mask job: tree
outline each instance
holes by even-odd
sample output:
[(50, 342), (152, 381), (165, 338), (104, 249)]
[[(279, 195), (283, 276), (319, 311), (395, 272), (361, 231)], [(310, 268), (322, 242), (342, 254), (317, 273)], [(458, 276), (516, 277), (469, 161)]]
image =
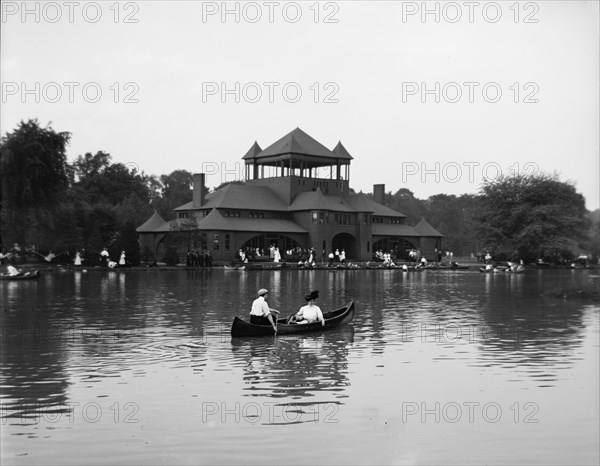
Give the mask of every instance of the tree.
[(494, 180), (484, 180), (481, 190), (480, 207), (475, 216), (480, 236), (485, 246), (493, 251), (497, 257), (510, 259), (521, 258), (529, 261), (541, 257), (552, 257), (557, 259), (561, 256), (572, 254), (586, 239), (587, 222), (584, 196), (577, 192), (572, 184), (559, 181), (557, 175), (543, 174), (502, 176)]
[(120, 163), (111, 163), (111, 155), (100, 151), (95, 154), (88, 153), (78, 157), (72, 166), (75, 180), (73, 184), (72, 195), (80, 213), (79, 217), (82, 234), (82, 243), (93, 261), (103, 247), (107, 247), (112, 257), (118, 258), (124, 249), (129, 263), (136, 265), (139, 261), (139, 249), (135, 227), (140, 225), (153, 211), (150, 204), (156, 185), (156, 180)]
[(407, 224), (414, 225), (424, 216), (426, 216), (426, 206), (424, 201), (416, 198), (415, 197), (413, 192), (406, 188), (400, 188), (391, 198), (389, 205), (389, 207), (401, 212), (407, 216)]
[[(0, 142), (0, 166), (2, 221), (1, 240), (24, 244), (31, 240), (33, 232), (43, 237), (47, 227), (52, 227), (53, 216), (51, 214), (57, 206), (69, 185), (69, 173), (66, 155), (66, 147), (70, 140), (70, 132), (55, 132), (49, 124), (45, 128), (41, 128), (37, 120), (30, 120), (26, 122), (21, 121), (18, 127), (11, 133), (7, 133)], [(21, 247), (21, 253), (25, 254), (25, 249)]]
[(591, 260), (596, 264), (600, 256), (600, 209), (596, 209), (595, 211), (589, 212), (585, 215), (590, 223), (590, 227), (588, 231), (588, 239), (584, 245), (583, 252), (586, 254), (591, 254)]
[[(193, 195), (192, 186), (193, 188), (193, 176), (191, 172), (184, 170), (176, 170), (167, 175), (161, 175), (160, 179), (161, 187), (161, 198), (153, 201), (153, 205), (156, 211), (166, 220), (170, 220), (174, 219), (176, 214), (173, 209), (192, 201)], [(204, 194), (208, 194), (208, 189), (205, 185)]]
[(100, 151), (93, 155), (87, 153), (83, 156), (79, 156), (73, 164), (73, 169), (77, 179), (73, 186), (79, 197), (85, 200), (91, 204), (104, 203), (111, 205), (117, 205), (132, 193), (149, 203), (150, 195), (146, 178), (144, 174), (139, 174), (135, 169), (131, 169), (120, 163), (111, 164), (111, 155)]
[(426, 202), (427, 208), (426, 215), (428, 220), (431, 225), (444, 235), (443, 246), (445, 250), (451, 251), (458, 256), (465, 256), (478, 251), (478, 240), (474, 226), (474, 215), (478, 208), (478, 204), (479, 200), (478, 196), (467, 194), (459, 196), (442, 194), (438, 194), (430, 197)]

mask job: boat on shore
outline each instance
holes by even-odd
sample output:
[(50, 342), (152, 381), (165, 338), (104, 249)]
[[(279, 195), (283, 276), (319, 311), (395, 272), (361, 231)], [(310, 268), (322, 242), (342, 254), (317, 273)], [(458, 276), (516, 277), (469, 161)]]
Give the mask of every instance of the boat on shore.
[(39, 278), (40, 274), (39, 270), (32, 270), (32, 271), (21, 273), (17, 275), (4, 274), (0, 274), (0, 280), (22, 280), (35, 279)]
[(431, 264), (424, 267), (427, 269), (445, 271), (466, 270), (470, 269), (470, 265), (466, 265), (455, 263), (454, 263), (446, 265), (447, 264)]
[(252, 263), (248, 263), (244, 266), (246, 271), (247, 270), (277, 270), (282, 269), (284, 265), (283, 263), (265, 262), (254, 262)]
[(246, 267), (244, 265), (240, 266), (234, 266), (224, 265), (224, 269), (227, 270), (245, 270)]
[[(306, 324), (287, 324), (288, 317), (277, 319), (277, 335), (316, 332), (335, 328), (352, 321), (355, 311), (354, 301), (351, 301), (344, 307), (331, 311), (323, 313), (325, 321), (324, 327), (321, 322), (317, 322)], [(260, 325), (252, 324), (236, 316), (232, 324), (231, 333), (232, 338), (264, 336), (274, 335), (275, 332), (271, 325)]]
[(479, 270), (482, 273), (525, 273), (525, 267), (520, 264), (515, 265), (507, 266), (500, 265), (492, 268), (480, 267)]

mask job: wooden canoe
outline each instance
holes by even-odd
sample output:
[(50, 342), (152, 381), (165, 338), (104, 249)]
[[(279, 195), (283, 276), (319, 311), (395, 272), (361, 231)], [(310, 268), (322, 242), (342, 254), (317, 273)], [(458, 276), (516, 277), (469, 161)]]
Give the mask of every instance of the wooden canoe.
[(245, 265), (245, 270), (278, 270), (283, 268), (284, 264), (282, 263), (266, 262), (260, 263), (252, 262), (254, 263), (249, 263)]
[(20, 280), (35, 279), (39, 278), (40, 274), (39, 270), (33, 270), (33, 271), (22, 273), (18, 275), (0, 274), (0, 280)]
[[(331, 329), (342, 325), (348, 323), (353, 320), (355, 308), (353, 300), (343, 307), (323, 314), (325, 321), (325, 326), (318, 322), (307, 324), (286, 324), (287, 318), (279, 318), (277, 324), (277, 335), (316, 332)], [(258, 325), (252, 324), (235, 316), (231, 330), (231, 335), (233, 338), (242, 337), (267, 336), (274, 335), (274, 329), (269, 325)]]

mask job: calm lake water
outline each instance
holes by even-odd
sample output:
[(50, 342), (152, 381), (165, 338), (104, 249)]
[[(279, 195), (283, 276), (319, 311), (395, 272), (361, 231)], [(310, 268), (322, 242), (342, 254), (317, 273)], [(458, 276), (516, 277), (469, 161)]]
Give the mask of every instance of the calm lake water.
[[(600, 327), (598, 302), (542, 296), (552, 288), (598, 287), (600, 279), (596, 270), (529, 270), (522, 275), (427, 271), (407, 274), (397, 270), (274, 271), (74, 271), (46, 273), (37, 281), (0, 282), (2, 322), (1, 359), (1, 464), (437, 464), (599, 464), (599, 381)], [(247, 315), (258, 288), (269, 288), (271, 306), (287, 314), (303, 305), (303, 294), (318, 288), (323, 311), (355, 299), (357, 313), (351, 325), (318, 334), (231, 340), (229, 332), (234, 315)]]

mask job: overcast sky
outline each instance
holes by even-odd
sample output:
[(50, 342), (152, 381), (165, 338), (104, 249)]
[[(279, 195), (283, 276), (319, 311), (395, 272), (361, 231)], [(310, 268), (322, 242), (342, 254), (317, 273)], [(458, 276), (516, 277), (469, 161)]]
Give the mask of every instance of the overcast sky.
[(395, 2), (391, 1), (277, 2), (21, 2), (2, 1), (1, 46), (1, 133), (13, 130), (21, 120), (36, 118), (44, 125), (51, 121), (55, 130), (72, 132), (69, 160), (87, 152), (108, 151), (116, 162), (129, 163), (148, 174), (163, 175), (177, 169), (206, 173), (209, 187), (243, 176), (241, 158), (256, 140), (263, 149), (298, 126), (332, 150), (340, 139), (353, 157), (350, 178), (352, 188), (370, 193), (373, 184), (385, 183), (387, 192), (406, 187), (421, 199), (439, 193), (477, 193), (483, 176), (493, 177), (500, 173), (557, 172), (562, 180), (574, 181), (591, 211), (599, 207), (599, 9), (597, 1), (475, 2)]

